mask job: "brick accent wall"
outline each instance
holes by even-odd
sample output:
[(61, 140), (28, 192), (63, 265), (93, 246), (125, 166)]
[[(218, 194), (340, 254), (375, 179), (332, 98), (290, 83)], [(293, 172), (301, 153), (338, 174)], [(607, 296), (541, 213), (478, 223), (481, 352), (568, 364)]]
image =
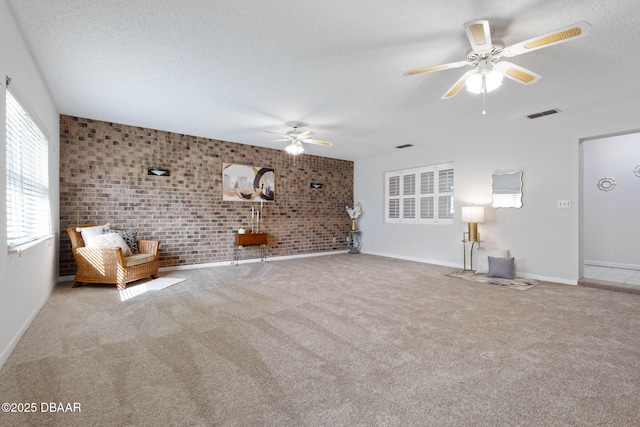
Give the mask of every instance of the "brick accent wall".
[[(344, 206), (353, 204), (353, 162), (309, 155), (299, 156), (294, 167), (292, 157), (280, 149), (271, 149), (89, 119), (60, 115), (60, 217), (61, 239), (59, 275), (75, 275), (76, 268), (66, 227), (87, 223), (111, 223), (113, 228), (138, 230), (139, 239), (160, 240), (160, 267), (166, 267), (233, 260), (235, 231), (242, 226), (249, 228), (251, 223), (251, 208), (259, 203), (222, 201), (222, 163), (233, 163), (275, 168), (276, 200), (272, 203), (264, 203), (264, 225), (269, 235), (268, 256), (281, 256), (343, 250), (350, 225)], [(169, 168), (170, 176), (152, 176), (147, 174), (147, 167)], [(246, 247), (241, 254), (242, 258), (260, 256), (256, 248)], [(312, 181), (325, 184), (322, 189), (309, 188)]]

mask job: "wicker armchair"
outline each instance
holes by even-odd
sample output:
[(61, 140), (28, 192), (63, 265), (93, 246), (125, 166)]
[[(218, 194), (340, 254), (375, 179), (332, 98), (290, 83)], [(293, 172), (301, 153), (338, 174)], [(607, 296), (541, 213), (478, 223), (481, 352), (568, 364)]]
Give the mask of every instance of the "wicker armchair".
[(85, 224), (66, 228), (71, 240), (73, 253), (78, 268), (74, 281), (74, 288), (86, 283), (116, 284), (118, 290), (125, 290), (127, 283), (147, 277), (158, 278), (158, 272), (159, 264), (158, 257), (159, 241), (138, 240), (138, 254), (125, 257), (121, 248), (117, 247), (96, 246), (86, 247), (80, 233), (77, 228), (96, 226), (98, 224)]

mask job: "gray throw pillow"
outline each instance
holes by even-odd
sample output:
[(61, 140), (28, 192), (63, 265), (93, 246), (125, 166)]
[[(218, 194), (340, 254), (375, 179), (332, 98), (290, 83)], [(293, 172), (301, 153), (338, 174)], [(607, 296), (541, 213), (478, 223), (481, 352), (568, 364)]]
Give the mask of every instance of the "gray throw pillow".
[(488, 256), (489, 270), (487, 276), (490, 277), (510, 279), (514, 279), (514, 258), (500, 258)]
[(489, 270), (488, 261), (488, 257), (490, 256), (498, 258), (505, 258), (509, 257), (509, 250), (505, 249), (493, 248), (494, 249), (477, 248), (474, 255), (475, 265), (475, 274), (482, 274), (487, 275)]
[(137, 230), (122, 230), (110, 229), (104, 231), (104, 234), (111, 233), (116, 233), (120, 235), (124, 240), (127, 244), (131, 250), (132, 254), (137, 254), (139, 251), (137, 243)]

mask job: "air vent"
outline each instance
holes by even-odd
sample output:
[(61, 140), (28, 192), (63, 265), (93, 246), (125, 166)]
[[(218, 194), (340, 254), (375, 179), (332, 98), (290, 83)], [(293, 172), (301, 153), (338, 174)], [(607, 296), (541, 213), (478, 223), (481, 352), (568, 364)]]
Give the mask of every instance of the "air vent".
[(526, 116), (530, 119), (533, 119), (549, 115), (555, 114), (560, 112), (560, 110), (558, 109), (553, 109), (533, 114)]
[(402, 145), (396, 146), (397, 149), (403, 149), (408, 148), (414, 146), (411, 144), (406, 144)]

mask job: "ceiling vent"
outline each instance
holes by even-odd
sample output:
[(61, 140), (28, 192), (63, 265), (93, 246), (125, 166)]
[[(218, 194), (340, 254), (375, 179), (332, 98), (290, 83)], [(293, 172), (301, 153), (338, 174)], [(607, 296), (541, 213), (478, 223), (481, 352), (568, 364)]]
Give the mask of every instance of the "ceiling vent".
[(414, 146), (411, 144), (406, 144), (402, 145), (396, 146), (397, 149), (403, 149), (408, 148)]
[(540, 118), (541, 117), (558, 113), (561, 111), (558, 109), (552, 109), (550, 110), (549, 110), (537, 113), (536, 113), (526, 116), (530, 119)]

